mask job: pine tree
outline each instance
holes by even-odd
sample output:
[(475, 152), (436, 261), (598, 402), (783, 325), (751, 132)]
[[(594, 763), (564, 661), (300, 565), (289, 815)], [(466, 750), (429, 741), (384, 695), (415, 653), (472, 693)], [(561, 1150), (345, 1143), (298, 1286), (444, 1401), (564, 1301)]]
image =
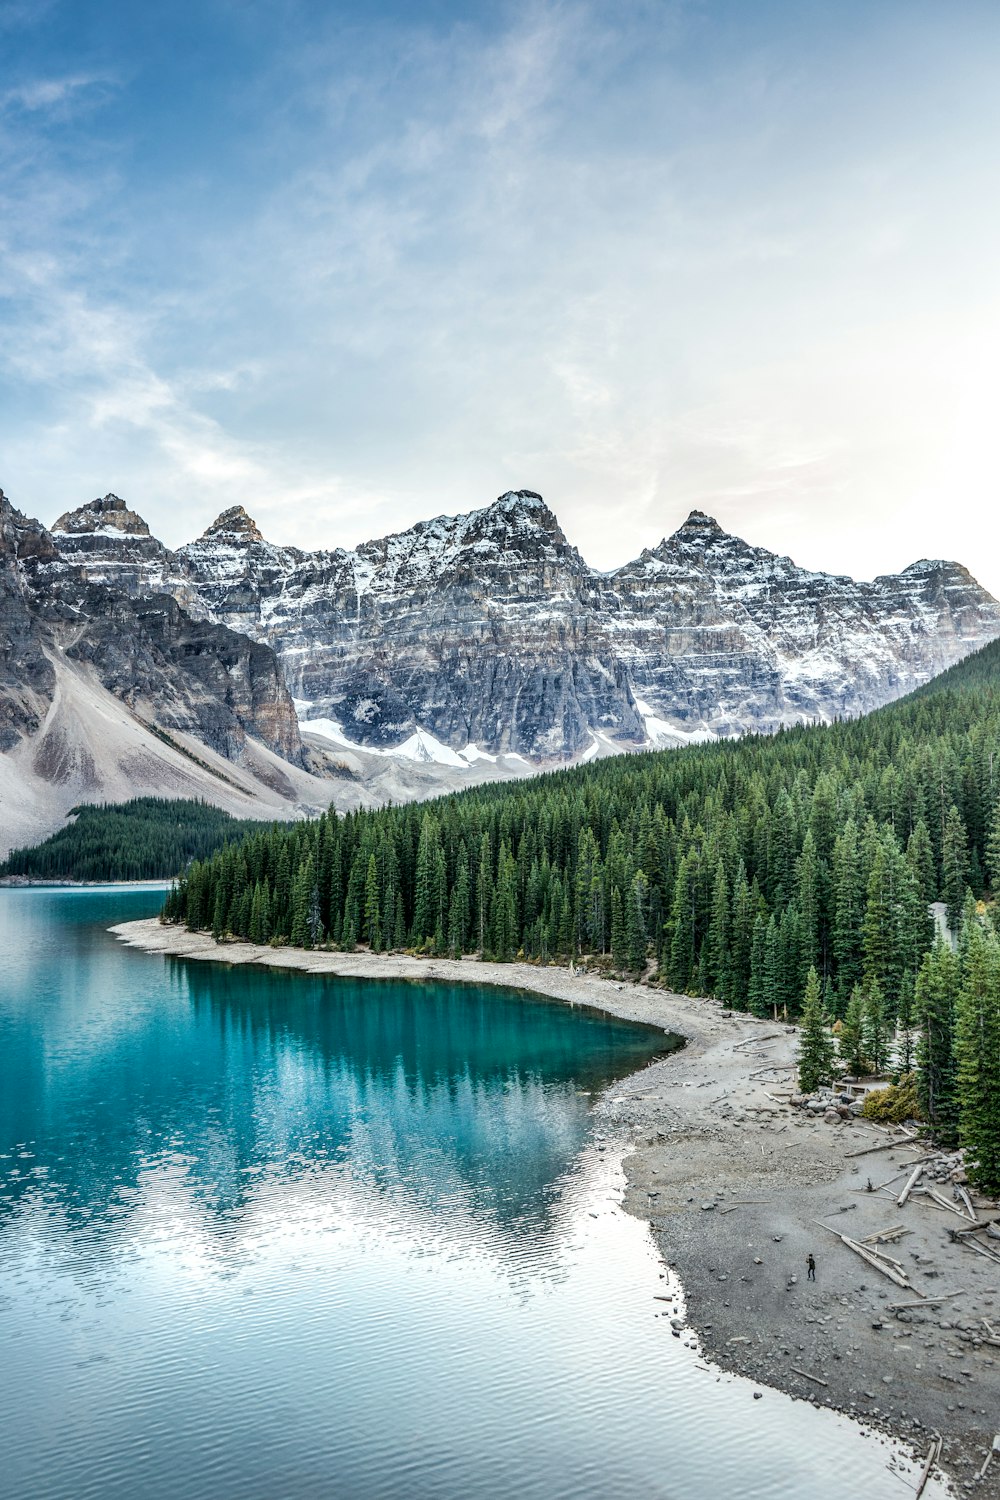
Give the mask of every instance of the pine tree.
[(831, 1083), (834, 1055), (834, 1046), (822, 1005), (820, 981), (815, 968), (809, 968), (803, 1001), (798, 1058), (799, 1092), (812, 1095), (821, 1085)]
[(864, 908), (864, 891), (857, 827), (853, 819), (849, 818), (835, 844), (833, 877), (834, 911), (832, 934), (832, 948), (839, 993), (846, 998), (861, 977), (861, 931)]
[[(673, 892), (670, 919), (670, 940), (668, 977), (671, 984), (678, 992), (686, 992), (691, 988), (697, 961), (696, 927), (697, 921), (697, 896), (696, 889), (698, 860), (692, 849), (681, 860), (678, 866)], [(612, 894), (612, 954), (614, 957), (614, 899)]]
[(862, 1029), (863, 1050), (874, 1072), (880, 1075), (887, 1066), (889, 1043), (889, 1034), (886, 1015), (885, 999), (878, 984), (874, 982), (868, 987), (864, 997)]
[(1000, 944), (992, 933), (987, 934), (979, 922), (974, 920), (967, 934), (963, 977), (956, 1004), (955, 1051), (960, 1119), (959, 1135), (970, 1180), (981, 1190), (994, 1196), (1000, 1193)]
[(904, 1077), (914, 1070), (915, 1050), (914, 1019), (914, 983), (912, 971), (906, 970), (902, 979), (897, 1016), (897, 1070)]
[(646, 912), (649, 896), (649, 884), (644, 873), (640, 869), (633, 877), (629, 891), (625, 939), (628, 967), (633, 973), (639, 973), (644, 969), (646, 961), (647, 942)]
[(612, 888), (611, 905), (611, 951), (612, 961), (616, 969), (623, 972), (627, 966), (628, 956), (626, 942), (626, 932), (621, 893), (617, 885)]
[(493, 955), (498, 962), (511, 961), (517, 949), (518, 935), (516, 904), (516, 868), (507, 845), (503, 840), (499, 852), (497, 882), (491, 913), (491, 925), (493, 936)]
[(761, 913), (755, 917), (752, 938), (751, 971), (748, 995), (748, 1009), (755, 1017), (764, 1018), (769, 1012), (767, 997), (767, 938), (769, 925)]
[(965, 824), (956, 806), (952, 804), (948, 810), (944, 824), (942, 848), (942, 897), (946, 903), (948, 928), (955, 934), (959, 929), (969, 874), (968, 842)]
[(728, 998), (730, 965), (730, 943), (729, 939), (730, 919), (729, 888), (724, 865), (721, 858), (717, 865), (713, 889), (711, 915), (705, 941), (706, 963), (706, 984), (709, 991), (720, 998)]
[(948, 943), (939, 940), (923, 960), (916, 982), (915, 1007), (920, 1028), (917, 1050), (917, 1082), (923, 1117), (929, 1122), (939, 1143), (950, 1148), (958, 1142), (958, 1106), (954, 1044), (954, 1018), (961, 978), (958, 959)]
[(990, 832), (986, 848), (986, 865), (991, 891), (995, 898), (1000, 898), (1000, 800), (993, 809)]
[(868, 1071), (868, 1060), (865, 1053), (864, 1039), (865, 996), (860, 986), (855, 986), (842, 1019), (838, 1040), (839, 1055), (848, 1073), (856, 1077), (861, 1076)]
[(382, 919), (379, 886), (378, 871), (375, 856), (371, 854), (368, 861), (366, 875), (364, 917), (364, 932), (371, 949), (376, 952), (382, 948)]

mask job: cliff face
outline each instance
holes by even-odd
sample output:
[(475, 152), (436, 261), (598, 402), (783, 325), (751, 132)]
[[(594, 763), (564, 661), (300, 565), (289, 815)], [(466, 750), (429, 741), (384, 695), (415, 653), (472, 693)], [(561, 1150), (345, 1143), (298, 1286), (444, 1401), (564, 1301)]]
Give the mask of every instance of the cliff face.
[(1000, 633), (1000, 606), (959, 564), (921, 561), (899, 574), (867, 583), (799, 568), (792, 561), (728, 535), (710, 518), (695, 511), (676, 533), (600, 583), (594, 603), (613, 631), (639, 697), (675, 726), (727, 734), (865, 712), (910, 690)]
[(8, 750), (40, 728), (55, 696), (61, 661), (89, 669), (97, 683), (130, 707), (148, 725), (189, 734), (230, 761), (240, 762), (250, 737), (291, 763), (301, 764), (302, 748), (294, 708), (272, 649), (211, 620), (193, 620), (170, 593), (151, 592), (169, 555), (140, 519), (113, 496), (59, 520), (61, 551), (40, 523), (24, 517), (0, 494), (0, 749)]
[(141, 519), (113, 497), (60, 518), (54, 538), (61, 556), (101, 583), (113, 580), (137, 597), (164, 589), (206, 624), (225, 625), (273, 648), (306, 722), (319, 721), (353, 743), (381, 749), (405, 743), (419, 730), (457, 753), (472, 745), (491, 755), (516, 753), (540, 764), (613, 748), (680, 742), (693, 735), (727, 734), (862, 712), (913, 688), (1000, 632), (1000, 606), (958, 563), (926, 561), (870, 583), (813, 572), (724, 532), (711, 518), (695, 511), (676, 533), (611, 575), (598, 574), (582, 560), (539, 495), (523, 490), (504, 494), (490, 507), (455, 517), (441, 517), (351, 550), (308, 552), (269, 544), (242, 507), (227, 511), (196, 541), (170, 553), (152, 538)]
[(56, 553), (44, 528), (17, 512), (0, 490), (0, 752), (10, 749), (23, 735), (36, 732), (51, 701), (55, 684), (55, 672), (44, 648), (44, 636), (33, 611), (28, 571), (37, 562), (52, 559)]

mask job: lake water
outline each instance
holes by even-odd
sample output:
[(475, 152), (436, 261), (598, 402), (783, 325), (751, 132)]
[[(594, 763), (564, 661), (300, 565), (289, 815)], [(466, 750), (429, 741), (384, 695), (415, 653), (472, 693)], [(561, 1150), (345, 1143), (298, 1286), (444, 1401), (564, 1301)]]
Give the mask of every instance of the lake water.
[(620, 1211), (621, 1165), (613, 1143), (596, 1140), (594, 1093), (650, 1060), (664, 1040), (648, 1030), (508, 991), (434, 983), (366, 983), (180, 962), (125, 949), (105, 932), (110, 923), (155, 912), (158, 892), (0, 890), (0, 1491), (11, 1500), (325, 1500), (637, 1497), (841, 1500), (846, 1491), (876, 1500), (905, 1493), (887, 1446), (839, 1417), (718, 1373), (669, 1331), (659, 1262), (646, 1227)]

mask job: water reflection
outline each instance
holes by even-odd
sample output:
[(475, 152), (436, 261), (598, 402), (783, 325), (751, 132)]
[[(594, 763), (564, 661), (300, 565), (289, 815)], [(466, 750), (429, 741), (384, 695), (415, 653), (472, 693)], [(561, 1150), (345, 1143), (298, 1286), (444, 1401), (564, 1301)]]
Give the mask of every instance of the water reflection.
[(889, 1500), (900, 1487), (877, 1447), (840, 1419), (735, 1381), (717, 1382), (659, 1317), (660, 1266), (645, 1228), (616, 1209), (619, 1165), (593, 1142), (590, 1092), (639, 1066), (664, 1044), (656, 1033), (508, 992), (415, 984), (374, 985), (161, 960), (120, 947), (104, 928), (157, 908), (150, 893), (0, 891), (0, 1279), (0, 1472), (11, 1500), (329, 1500), (484, 1500), (515, 1493), (523, 1500), (622, 1500), (739, 1494), (742, 1500), (835, 1500), (845, 1471), (865, 1500)]
[[(589, 1094), (665, 1048), (663, 1036), (589, 1012), (576, 1013), (504, 990), (432, 983), (368, 983), (148, 959), (108, 943), (101, 926), (70, 921), (64, 941), (31, 943), (42, 959), (4, 983), (4, 1088), (0, 1096), (1, 1220), (31, 1210), (60, 1211), (68, 1233), (81, 1224), (88, 1234), (120, 1241), (157, 1174), (169, 1181), (171, 1203), (182, 1183), (206, 1231), (231, 1240), (265, 1177), (272, 1197), (279, 1181), (293, 1197), (303, 1188), (356, 1202), (372, 1196), (385, 1214), (460, 1215), (467, 1226), (479, 1223), (495, 1254), (512, 1237), (523, 1263), (526, 1236), (548, 1233), (558, 1184), (588, 1130)], [(36, 919), (47, 927), (46, 896), (20, 892), (29, 939)], [(36, 990), (36, 1007), (26, 1004), (25, 983)]]

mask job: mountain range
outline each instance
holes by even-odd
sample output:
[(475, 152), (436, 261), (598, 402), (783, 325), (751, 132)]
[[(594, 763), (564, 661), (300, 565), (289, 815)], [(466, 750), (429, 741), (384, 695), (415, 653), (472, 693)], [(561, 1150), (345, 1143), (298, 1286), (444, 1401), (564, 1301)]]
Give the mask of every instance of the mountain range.
[(144, 519), (113, 494), (61, 515), (49, 529), (21, 514), (0, 494), (0, 828), (4, 847), (56, 826), (73, 803), (149, 792), (204, 796), (242, 815), (279, 816), (413, 796), (602, 755), (856, 715), (903, 695), (1000, 633), (1000, 606), (958, 562), (924, 561), (869, 583), (808, 570), (729, 534), (698, 510), (654, 548), (609, 574), (588, 567), (538, 493), (519, 489), (480, 510), (431, 520), (351, 550), (303, 550), (269, 543), (242, 506), (227, 510), (196, 540), (171, 551), (152, 535)]

